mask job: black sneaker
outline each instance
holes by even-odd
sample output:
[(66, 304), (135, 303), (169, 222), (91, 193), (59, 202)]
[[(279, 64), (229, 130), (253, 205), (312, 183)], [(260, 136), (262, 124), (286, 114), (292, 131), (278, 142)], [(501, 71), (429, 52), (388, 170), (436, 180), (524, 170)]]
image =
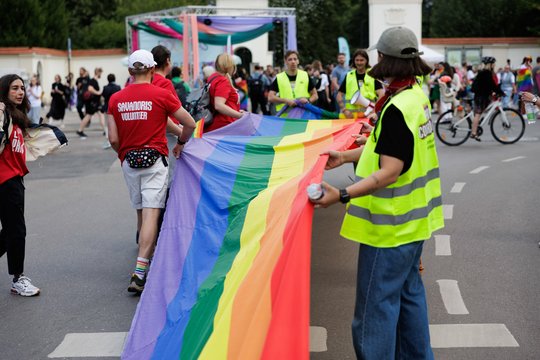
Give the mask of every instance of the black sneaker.
[(87, 138), (87, 135), (82, 131), (76, 131), (76, 134), (81, 138)]
[(128, 287), (128, 292), (136, 293), (139, 294), (143, 292), (146, 280), (146, 278), (144, 279), (140, 279), (136, 274), (132, 274), (130, 281), (130, 285)]

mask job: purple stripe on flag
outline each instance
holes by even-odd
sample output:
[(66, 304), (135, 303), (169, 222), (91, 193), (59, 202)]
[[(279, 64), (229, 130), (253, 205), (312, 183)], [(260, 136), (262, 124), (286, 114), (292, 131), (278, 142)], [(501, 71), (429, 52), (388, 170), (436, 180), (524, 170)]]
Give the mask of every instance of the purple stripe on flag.
[[(248, 136), (257, 132), (262, 119), (260, 115), (249, 114), (225, 127), (206, 134), (201, 139), (191, 139), (185, 148), (181, 159), (177, 163), (168, 201), (179, 206), (167, 208), (154, 257), (155, 261), (151, 266), (146, 285), (135, 314), (121, 359), (147, 359), (151, 358), (157, 339), (165, 324), (167, 308), (172, 299), (176, 296), (183, 273), (184, 263), (190, 247), (196, 219), (197, 209), (189, 204), (198, 204), (201, 194), (200, 184), (202, 172), (206, 159), (211, 155), (219, 141), (225, 137), (232, 135)], [(177, 181), (184, 181), (184, 186), (176, 186)], [(181, 228), (177, 226), (178, 222), (184, 224)]]

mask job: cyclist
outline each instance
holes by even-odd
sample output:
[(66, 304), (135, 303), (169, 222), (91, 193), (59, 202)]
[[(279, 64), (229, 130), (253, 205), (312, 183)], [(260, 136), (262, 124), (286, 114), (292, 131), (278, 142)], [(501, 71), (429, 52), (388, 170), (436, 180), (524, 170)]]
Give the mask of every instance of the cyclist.
[(484, 64), (484, 68), (478, 72), (477, 76), (476, 76), (472, 85), (472, 90), (474, 94), (474, 111), (475, 115), (473, 120), (471, 136), (470, 137), (478, 141), (482, 141), (477, 133), (480, 117), (483, 111), (487, 108), (491, 101), (490, 99), (492, 94), (495, 93), (498, 95), (504, 95), (497, 85), (494, 69), (496, 60), (494, 57), (482, 57), (482, 63)]

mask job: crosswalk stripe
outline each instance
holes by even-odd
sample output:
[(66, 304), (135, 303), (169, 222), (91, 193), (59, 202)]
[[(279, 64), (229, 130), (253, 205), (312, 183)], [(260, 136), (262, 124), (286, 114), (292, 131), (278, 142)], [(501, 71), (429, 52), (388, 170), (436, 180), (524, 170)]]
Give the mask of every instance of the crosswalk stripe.
[(501, 161), (503, 162), (508, 162), (524, 159), (527, 157), (523, 156), (518, 156), (516, 157), (511, 158), (503, 160)]
[[(65, 358), (88, 357), (120, 357), (128, 332), (102, 332), (100, 333), (70, 333), (66, 335), (61, 343), (53, 352), (48, 355), (48, 358)], [(327, 332), (326, 328), (318, 326), (310, 326), (310, 352), (324, 352), (328, 350), (327, 345)]]
[(84, 357), (119, 357), (122, 351), (124, 342), (128, 332), (103, 332), (101, 333), (70, 333), (65, 336), (62, 342), (53, 352), (48, 355), (49, 358), (61, 358)]
[(462, 348), (485, 347), (519, 347), (519, 345), (513, 336), (504, 324), (438, 324), (434, 325), (430, 325), (431, 344), (433, 348)]
[(477, 174), (489, 168), (489, 166), (481, 166), (477, 168), (472, 170), (471, 172), (470, 170), (470, 174)]
[(447, 219), (448, 220), (453, 218), (453, 211), (454, 205), (442, 205), (443, 209), (444, 220), (445, 219)]
[(451, 256), (450, 235), (436, 235), (434, 236), (435, 240), (435, 245), (436, 249), (435, 252), (436, 256)]
[(466, 184), (465, 182), (456, 182), (453, 186), (450, 192), (453, 193), (460, 193), (463, 189)]
[(323, 327), (315, 326), (310, 326), (310, 343), (309, 348), (310, 352), (324, 352), (328, 350), (327, 345), (327, 329)]
[(448, 313), (457, 315), (460, 314), (469, 314), (461, 295), (460, 290), (458, 286), (458, 282), (455, 280), (448, 280), (437, 280), (438, 285), (439, 284), (441, 296), (445, 307)]

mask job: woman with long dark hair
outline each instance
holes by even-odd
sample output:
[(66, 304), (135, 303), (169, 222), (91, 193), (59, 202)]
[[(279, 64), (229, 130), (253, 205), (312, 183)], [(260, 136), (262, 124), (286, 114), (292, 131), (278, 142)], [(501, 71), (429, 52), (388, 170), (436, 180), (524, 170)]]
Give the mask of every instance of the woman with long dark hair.
[(23, 296), (32, 296), (39, 295), (40, 290), (32, 284), (30, 279), (23, 274), (24, 266), (26, 229), (24, 214), (24, 196), (25, 190), (23, 178), (28, 172), (26, 165), (26, 148), (24, 142), (24, 137), (26, 130), (30, 125), (30, 120), (27, 115), (30, 105), (22, 78), (15, 74), (11, 74), (0, 77), (0, 123), (8, 125), (8, 121), (13, 126), (3, 126), (1, 141), (5, 146), (0, 153), (0, 200), (0, 220), (2, 227), (0, 234), (0, 257), (7, 253), (8, 265), (8, 273), (14, 276), (10, 293)]

